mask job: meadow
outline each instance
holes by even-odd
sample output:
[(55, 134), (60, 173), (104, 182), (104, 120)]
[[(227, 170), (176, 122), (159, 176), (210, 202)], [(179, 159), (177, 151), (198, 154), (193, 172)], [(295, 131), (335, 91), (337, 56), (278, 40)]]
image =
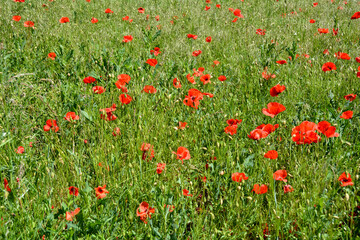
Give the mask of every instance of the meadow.
[(360, 105), (360, 0), (301, 0), (112, 0), (2, 0), (0, 7), (0, 179), (2, 183), (0, 198), (0, 239), (360, 239)]

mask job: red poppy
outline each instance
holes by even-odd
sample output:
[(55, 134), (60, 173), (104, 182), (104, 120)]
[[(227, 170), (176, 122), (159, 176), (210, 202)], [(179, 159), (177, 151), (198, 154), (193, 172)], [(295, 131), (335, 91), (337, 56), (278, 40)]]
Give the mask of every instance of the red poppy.
[(234, 16), (241, 18), (245, 18), (244, 17), (241, 13), (241, 10), (239, 9), (235, 9), (233, 12)]
[(277, 159), (278, 157), (278, 152), (275, 150), (271, 150), (269, 151), (266, 153), (265, 153), (264, 157), (270, 159)]
[(268, 107), (267, 109), (265, 108), (262, 109), (262, 113), (273, 118), (280, 113), (286, 110), (286, 109), (282, 104), (275, 102), (271, 102), (266, 106)]
[(216, 4), (217, 9), (218, 8), (221, 8), (221, 5), (220, 4)]
[(200, 78), (200, 80), (204, 85), (208, 83), (211, 83), (210, 78), (211, 80), (211, 75), (209, 74), (205, 74), (207, 75), (202, 75)]
[(357, 95), (355, 94), (347, 94), (349, 95), (345, 95), (344, 98), (349, 101), (352, 101), (356, 99)]
[(212, 41), (212, 37), (211, 36), (207, 36), (209, 37), (206, 37), (205, 41), (209, 43)]
[(97, 19), (93, 17), (91, 20), (91, 23), (96, 24), (94, 23), (98, 23), (98, 19)]
[(281, 65), (285, 64), (288, 62), (285, 60), (280, 60), (278, 61), (275, 62)]
[(154, 56), (158, 56), (161, 52), (160, 53), (160, 48), (159, 47), (155, 47), (154, 50), (150, 50), (150, 53), (154, 55)]
[(329, 138), (334, 137), (339, 137), (339, 134), (334, 131), (336, 131), (336, 127), (332, 126), (331, 125), (329, 122), (325, 121), (322, 121), (318, 123), (317, 128), (318, 131), (323, 134), (327, 137)]
[(21, 20), (21, 16), (17, 15), (16, 15), (12, 17), (12, 20), (17, 21), (17, 22)]
[(195, 79), (196, 78), (192, 77), (189, 73), (186, 77), (189, 82), (193, 84), (196, 84)]
[(325, 71), (329, 71), (336, 70), (337, 69), (335, 64), (331, 62), (329, 62), (325, 63), (322, 67), (322, 71), (327, 72)]
[(212, 62), (215, 63), (211, 66), (213, 67), (217, 66), (221, 63), (219, 61), (215, 60)]
[(257, 29), (256, 32), (256, 34), (261, 35), (265, 35), (266, 30), (264, 29)]
[(356, 12), (356, 14), (355, 12), (351, 18), (352, 20), (360, 18), (360, 12)]
[(14, 0), (14, 2), (25, 2), (25, 0)]
[(190, 38), (194, 39), (195, 41), (198, 37), (199, 36), (192, 34), (187, 34), (187, 37)]
[(69, 188), (69, 194), (71, 195), (78, 196), (79, 194), (79, 190), (78, 192), (79, 189), (77, 187), (71, 186)]
[[(153, 145), (152, 145), (148, 143), (143, 143), (140, 150), (143, 152), (142, 157), (143, 160), (146, 160), (148, 157), (151, 162), (152, 158), (154, 158), (155, 154), (154, 152)], [(150, 154), (147, 153), (149, 152)]]
[(182, 162), (183, 165), (183, 160), (187, 160), (191, 158), (189, 150), (186, 148), (181, 146), (181, 147), (178, 148), (176, 153), (174, 152), (171, 153), (177, 154), (176, 155), (178, 160), (179, 158)]
[(237, 132), (237, 127), (239, 126), (235, 125), (230, 125), (228, 126), (224, 129), (225, 133), (232, 135), (236, 134)]
[(124, 43), (130, 42), (134, 39), (133, 38), (131, 35), (127, 35), (123, 37), (123, 41), (121, 42), (126, 42)]
[(105, 13), (109, 14), (114, 12), (110, 9), (108, 7), (105, 11)]
[(70, 22), (68, 17), (63, 17), (58, 21), (61, 23), (65, 23)]
[(56, 56), (57, 55), (53, 52), (51, 52), (48, 54), (48, 58), (52, 59), (50, 60), (55, 60)]
[(340, 52), (340, 51), (334, 54), (334, 56), (338, 59), (349, 60), (351, 59), (349, 55), (346, 53)]
[(315, 23), (316, 21), (314, 19), (310, 19), (310, 23)]
[(166, 163), (158, 163), (157, 165), (157, 169), (156, 170), (157, 174), (161, 174), (164, 169), (165, 171)]
[(328, 29), (322, 28), (318, 28), (318, 32), (321, 34), (326, 34), (330, 31)]
[(202, 51), (201, 50), (197, 50), (195, 51), (191, 54), (195, 57), (196, 57), (202, 53)]
[(30, 27), (34, 28), (34, 22), (30, 21), (25, 21), (24, 23), (24, 27)]
[(189, 195), (189, 190), (185, 189), (183, 189), (183, 195), (186, 196), (192, 197), (194, 195), (190, 194)]
[(319, 4), (316, 2), (314, 4), (313, 2), (313, 7), (315, 7)]
[(221, 76), (218, 77), (218, 80), (223, 82), (224, 81), (227, 79), (226, 76), (221, 75)]
[(80, 212), (80, 208), (75, 209), (74, 211), (70, 212), (66, 212), (66, 220), (69, 221), (73, 221), (73, 218)]
[(95, 188), (95, 192), (97, 199), (101, 199), (106, 197), (106, 194), (110, 193), (108, 192), (110, 191), (106, 190), (106, 185), (102, 186), (104, 187), (98, 186), (99, 187)]
[(205, 69), (203, 67), (199, 67), (197, 71), (195, 68), (193, 69), (194, 73), (193, 76), (199, 77), (202, 76)]
[(273, 124), (263, 124), (259, 126), (255, 129), (259, 129), (265, 131), (269, 134), (275, 131), (279, 126), (279, 124), (271, 125)]
[(304, 121), (298, 126), (297, 126), (292, 129), (292, 140), (298, 144), (307, 144), (320, 142), (321, 140), (320, 136), (314, 131), (317, 129), (317, 124), (308, 121)]
[(105, 88), (101, 86), (96, 86), (92, 88), (93, 92), (93, 93), (97, 94), (101, 94), (105, 92)]
[(128, 84), (130, 82), (131, 78), (129, 75), (125, 74), (121, 74), (117, 76), (118, 80), (119, 81), (115, 82), (116, 87), (120, 89), (124, 88), (126, 84)]
[(158, 21), (159, 21), (160, 17), (158, 14), (156, 17), (155, 15), (155, 20)]
[(248, 177), (244, 174), (246, 173), (242, 173), (236, 172), (234, 173), (233, 173), (231, 178), (232, 178), (233, 181), (238, 182), (242, 182), (244, 180), (248, 180)]
[(250, 135), (248, 135), (249, 138), (255, 140), (259, 140), (263, 138), (266, 138), (267, 137), (269, 133), (268, 132), (261, 129), (256, 129), (252, 131), (251, 130)]
[(253, 190), (251, 191), (256, 193), (254, 194), (265, 194), (268, 190), (268, 189), (267, 185), (263, 184), (260, 186), (259, 184), (255, 184)]
[(277, 85), (271, 88), (270, 91), (270, 95), (274, 97), (278, 96), (281, 92), (282, 92), (287, 88), (283, 85), (281, 85), (277, 84)]
[(175, 208), (176, 207), (172, 205), (168, 205), (164, 204), (164, 208), (168, 208), (169, 210), (169, 212), (173, 212)]
[(294, 190), (292, 186), (290, 185), (285, 185), (283, 189), (285, 194), (291, 192), (295, 191)]
[(119, 136), (121, 135), (120, 128), (119, 127), (115, 127), (113, 132), (112, 133), (112, 134), (114, 137)]
[(173, 81), (173, 86), (176, 88), (181, 88), (182, 86), (180, 81), (176, 78), (174, 78)]
[(4, 187), (6, 191), (11, 192), (11, 188), (9, 186), (8, 181), (5, 177), (4, 179)]
[(340, 117), (340, 118), (345, 119), (351, 119), (353, 116), (353, 111), (346, 111), (342, 113)]
[(92, 83), (96, 81), (96, 79), (90, 76), (89, 76), (85, 78), (84, 77), (83, 82), (86, 84)]
[(200, 102), (199, 101), (203, 99), (203, 95), (206, 95), (210, 97), (211, 99), (213, 96), (213, 94), (207, 93), (203, 93), (196, 89), (190, 89), (188, 92), (188, 94), (183, 101), (184, 104), (186, 105), (194, 108), (197, 109)]
[(266, 79), (264, 80), (269, 80), (270, 78), (274, 78), (277, 76), (275, 74), (267, 73), (267, 67), (265, 67), (264, 71), (262, 73), (262, 78)]
[(121, 105), (126, 104), (126, 105), (129, 104), (132, 100), (132, 99), (130, 95), (126, 94), (122, 94), (119, 96), (120, 102), (123, 104)]
[(179, 120), (179, 126), (174, 128), (177, 130), (181, 129), (180, 130), (186, 129), (184, 128), (187, 126), (187, 122), (180, 122)]
[(341, 183), (342, 188), (343, 187), (347, 186), (351, 186), (355, 184), (352, 182), (351, 175), (349, 174), (347, 174), (344, 172), (339, 176), (338, 181), (342, 182)]
[(329, 53), (328, 49), (325, 49), (323, 52), (324, 55), (329, 55)]
[(73, 120), (79, 120), (79, 116), (75, 114), (77, 113), (73, 112), (68, 112), (64, 118), (66, 120), (70, 122)]
[(151, 208), (147, 202), (142, 202), (139, 206), (139, 207), (136, 211), (137, 216), (140, 217), (140, 220), (147, 224), (146, 218), (147, 220), (148, 216), (151, 220), (151, 214), (154, 213), (155, 213), (155, 208)]
[(46, 125), (43, 126), (44, 131), (47, 131), (45, 132), (52, 130), (55, 132), (58, 132), (59, 130), (59, 126), (58, 128), (56, 120), (52, 119), (50, 119), (46, 121)]
[(125, 21), (129, 20), (129, 16), (126, 16), (121, 19), (124, 21)]
[(153, 67), (155, 67), (157, 65), (158, 61), (155, 59), (149, 59), (145, 62), (148, 64)]
[(333, 36), (336, 36), (338, 33), (338, 28), (336, 29), (333, 28), (332, 30), (333, 32)]
[(142, 14), (145, 13), (145, 9), (141, 7), (139, 9), (138, 7), (138, 12)]
[(206, 6), (205, 9), (205, 11), (208, 11), (211, 7), (210, 6)]
[(112, 113), (116, 110), (116, 106), (114, 103), (111, 108), (100, 109), (101, 112), (106, 113), (107, 116), (106, 116), (103, 114), (100, 115), (101, 119), (103, 119), (109, 121), (113, 121), (117, 119), (117, 117)]
[(150, 85), (146, 85), (143, 89), (142, 92), (149, 93), (149, 94), (153, 94), (157, 92), (157, 89), (154, 87)]
[(17, 152), (15, 153), (22, 154), (23, 154), (25, 150), (24, 147), (20, 146), (15, 150)]
[(286, 170), (278, 170), (273, 174), (273, 178), (276, 180), (287, 182), (287, 179), (284, 179), (287, 177), (287, 173)]

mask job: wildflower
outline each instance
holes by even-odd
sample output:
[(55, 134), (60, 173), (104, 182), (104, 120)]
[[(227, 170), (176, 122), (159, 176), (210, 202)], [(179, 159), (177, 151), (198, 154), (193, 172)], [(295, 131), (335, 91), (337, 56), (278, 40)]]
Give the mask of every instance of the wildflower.
[(234, 173), (233, 173), (231, 178), (232, 178), (233, 181), (238, 182), (242, 182), (244, 180), (248, 180), (248, 177), (244, 174), (246, 173), (242, 173), (236, 172)]
[(106, 185), (102, 186), (104, 187), (98, 186), (99, 187), (95, 188), (95, 192), (97, 199), (100, 199), (105, 198), (107, 193), (109, 193), (108, 189), (107, 191), (106, 189)]

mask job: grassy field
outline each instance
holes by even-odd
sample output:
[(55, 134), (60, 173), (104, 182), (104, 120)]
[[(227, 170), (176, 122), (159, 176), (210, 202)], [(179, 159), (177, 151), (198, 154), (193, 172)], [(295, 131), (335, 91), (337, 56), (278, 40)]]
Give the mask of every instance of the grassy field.
[(359, 1), (320, 0), (316, 3), (312, 1), (280, 0), (156, 0), (152, 1), (114, 0), (57, 0), (51, 1), (25, 0), (3, 0), (0, 7), (0, 177), (4, 184), (0, 196), (0, 239), (360, 239), (360, 110), (359, 101), (360, 85), (360, 19), (350, 19), (360, 8)]

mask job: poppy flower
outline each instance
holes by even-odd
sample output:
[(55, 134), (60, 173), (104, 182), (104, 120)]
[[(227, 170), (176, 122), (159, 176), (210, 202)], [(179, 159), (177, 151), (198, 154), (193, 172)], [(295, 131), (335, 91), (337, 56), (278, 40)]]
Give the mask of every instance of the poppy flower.
[(193, 84), (196, 84), (195, 79), (196, 78), (192, 77), (189, 73), (186, 77), (189, 82)]
[(277, 75), (273, 74), (267, 72), (267, 67), (265, 67), (264, 71), (262, 73), (262, 78), (266, 79), (264, 80), (269, 80), (271, 78), (275, 78), (276, 76)]
[(154, 55), (154, 56), (158, 56), (161, 52), (160, 53), (160, 48), (159, 47), (155, 47), (154, 50), (150, 50), (150, 53)]
[(247, 136), (251, 139), (255, 140), (259, 140), (263, 138), (266, 138), (269, 134), (268, 132), (261, 129), (256, 129), (252, 131), (251, 131), (249, 135)]
[(351, 18), (352, 20), (360, 18), (360, 12), (357, 12), (353, 14)]
[(277, 159), (278, 157), (278, 152), (275, 150), (271, 150), (269, 151), (266, 153), (265, 153), (264, 157), (270, 159)]
[(113, 136), (115, 137), (121, 135), (120, 128), (119, 127), (115, 127), (113, 132), (112, 133)]
[(349, 101), (352, 101), (356, 99), (357, 95), (355, 94), (347, 94), (349, 95), (345, 95), (344, 98)]
[(120, 102), (123, 104), (121, 105), (126, 104), (126, 105), (129, 104), (132, 100), (132, 99), (130, 95), (126, 94), (122, 94), (119, 96)]
[(238, 18), (235, 18), (231, 21), (233, 22), (237, 22)]
[(193, 34), (187, 34), (187, 37), (190, 39), (191, 38), (195, 40), (199, 37), (198, 36)]
[(61, 23), (65, 23), (70, 22), (68, 17), (63, 17), (58, 21)]
[(217, 66), (221, 63), (219, 61), (215, 60), (212, 62), (215, 63), (211, 66), (213, 67)]
[(117, 76), (118, 80), (119, 81), (115, 82), (116, 87), (120, 89), (121, 89), (127, 84), (130, 82), (131, 78), (129, 75), (125, 74), (121, 74)]
[(207, 36), (209, 37), (206, 37), (205, 41), (209, 43), (212, 41), (212, 37), (211, 36)]
[(75, 114), (77, 113), (73, 112), (68, 112), (64, 118), (66, 120), (70, 122), (73, 120), (79, 120), (79, 116)]
[(133, 39), (132, 35), (127, 35), (123, 37), (123, 41), (122, 42), (128, 43), (126, 42), (131, 42)]
[(25, 21), (24, 23), (24, 27), (29, 27), (34, 28), (34, 22), (30, 21)]
[(92, 83), (96, 81), (96, 79), (90, 76), (89, 76), (85, 78), (84, 77), (83, 82), (86, 84)]
[(20, 146), (15, 150), (17, 154), (23, 154), (25, 150), (24, 147)]
[(324, 55), (329, 55), (329, 53), (328, 49), (325, 49), (323, 52)]
[(161, 174), (164, 169), (165, 171), (166, 163), (158, 163), (157, 165), (157, 169), (156, 170), (157, 174)]
[(50, 119), (46, 121), (46, 125), (43, 126), (44, 131), (47, 131), (45, 132), (52, 130), (55, 132), (58, 132), (59, 130), (59, 126), (58, 128), (56, 120), (52, 119)]
[(266, 30), (264, 29), (257, 29), (256, 32), (256, 34), (261, 35), (265, 35)]
[(74, 211), (70, 212), (66, 212), (66, 220), (69, 221), (73, 221), (73, 218), (80, 212), (80, 208), (75, 209)]
[(287, 173), (286, 170), (278, 170), (273, 174), (273, 178), (276, 180), (287, 182), (287, 179), (284, 179), (287, 177)]
[(235, 9), (233, 12), (234, 16), (241, 18), (245, 18), (244, 17), (241, 13), (241, 10), (239, 9)]
[(351, 119), (353, 116), (353, 111), (346, 111), (342, 113), (340, 117), (340, 118), (345, 119)]
[(103, 114), (100, 115), (101, 119), (106, 119), (108, 121), (113, 121), (117, 119), (117, 117), (112, 113), (116, 110), (116, 106), (114, 103), (111, 108), (100, 109), (100, 111), (106, 113), (106, 116)]
[(109, 8), (108, 7), (105, 11), (105, 13), (109, 14), (114, 12)]
[(148, 64), (153, 67), (155, 67), (157, 65), (158, 61), (155, 59), (149, 59), (145, 62)]
[(309, 23), (310, 22), (311, 23), (315, 23), (316, 21), (314, 19), (310, 19)]
[(189, 190), (185, 189), (183, 189), (183, 195), (186, 196), (192, 197), (194, 195), (190, 194), (189, 195)]
[(205, 11), (208, 11), (211, 7), (210, 6), (206, 6), (205, 9)]
[(221, 75), (221, 76), (218, 77), (218, 80), (223, 82), (224, 81), (227, 79), (226, 76)]
[(273, 124), (275, 125), (269, 124), (263, 124), (259, 126), (255, 129), (260, 129), (264, 131), (268, 132), (268, 134), (269, 134), (275, 131), (279, 126), (279, 124)]
[(318, 32), (321, 34), (325, 34), (329, 33), (329, 29), (322, 28), (318, 28)]
[(98, 23), (98, 19), (93, 17), (91, 20), (91, 23), (96, 24), (94, 23)]
[(79, 190), (78, 192), (79, 189), (77, 187), (71, 186), (69, 188), (69, 194), (71, 195), (78, 196), (79, 194)]
[(178, 129), (176, 130), (180, 129), (181, 130), (185, 129), (186, 125), (187, 127), (187, 122), (180, 122), (179, 120), (179, 126), (174, 128)]
[(164, 208), (168, 208), (169, 210), (169, 212), (173, 212), (175, 208), (175, 206), (173, 205), (168, 205), (164, 204)]
[(277, 84), (277, 85), (271, 88), (270, 90), (270, 94), (272, 97), (276, 97), (277, 96), (286, 89), (286, 87), (282, 85)]
[(157, 92), (157, 89), (154, 87), (150, 85), (146, 85), (146, 87), (145, 85), (142, 91), (143, 92), (151, 94), (153, 94)]
[(251, 191), (256, 193), (254, 194), (265, 194), (268, 190), (268, 189), (267, 185), (263, 184), (260, 186), (259, 184), (255, 184), (253, 190)]
[(338, 28), (336, 29), (333, 28), (332, 30), (333, 32), (333, 36), (337, 36), (338, 32)]
[(158, 14), (156, 17), (155, 15), (155, 20), (158, 21), (159, 21), (160, 17)]
[(141, 7), (139, 8), (138, 9), (138, 13), (144, 14), (145, 13), (145, 9)]
[(188, 94), (183, 101), (184, 104), (186, 105), (194, 108), (197, 109), (200, 102), (203, 98), (203, 95), (206, 95), (210, 97), (211, 99), (213, 96), (213, 94), (207, 93), (203, 93), (196, 89), (190, 89), (188, 92)]
[(199, 67), (196, 71), (195, 67), (193, 70), (194, 72), (193, 76), (199, 77), (202, 76), (205, 69), (203, 67)]
[(334, 54), (334, 56), (338, 59), (349, 60), (351, 59), (349, 55), (346, 53), (340, 52), (340, 51)]
[(315, 2), (313, 3), (313, 7), (315, 7), (319, 4), (316, 2)]
[(108, 192), (110, 191), (106, 190), (106, 185), (102, 186), (104, 187), (98, 186), (99, 187), (95, 188), (95, 192), (97, 199), (101, 199), (106, 197), (106, 194), (110, 193)]
[(318, 131), (323, 134), (327, 137), (329, 138), (334, 137), (339, 137), (339, 134), (334, 131), (336, 131), (336, 127), (332, 126), (331, 125), (329, 122), (325, 121), (322, 121), (318, 123), (317, 127), (317, 131)]
[[(145, 160), (146, 160), (148, 157), (151, 162), (152, 158), (154, 158), (154, 152), (153, 145), (152, 145), (148, 143), (143, 143), (140, 149), (143, 153), (142, 155), (142, 159)], [(149, 151), (149, 155), (148, 153)]]
[(141, 203), (136, 211), (137, 216), (140, 217), (140, 220), (147, 224), (146, 218), (147, 220), (148, 216), (151, 220), (151, 214), (154, 213), (155, 213), (155, 208), (151, 208), (148, 203), (144, 201), (144, 202)]
[(344, 172), (339, 176), (338, 181), (342, 182), (341, 183), (342, 188), (343, 187), (347, 186), (351, 186), (355, 184), (352, 182), (351, 175), (349, 174), (347, 174)]
[(176, 88), (181, 88), (182, 86), (180, 81), (176, 78), (174, 78), (173, 81), (173, 86)]
[(290, 185), (285, 185), (283, 189), (285, 194), (291, 192), (295, 191), (294, 190), (292, 186)]
[(266, 106), (268, 107), (267, 109), (265, 108), (262, 109), (262, 113), (273, 118), (280, 113), (286, 110), (286, 109), (282, 104), (275, 102), (271, 102)]
[(121, 19), (124, 21), (125, 21), (129, 20), (129, 16), (126, 16)]
[(244, 180), (248, 180), (248, 177), (244, 174), (246, 173), (242, 173), (236, 172), (234, 173), (233, 173), (231, 178), (232, 178), (233, 181), (238, 182), (242, 182)]
[(305, 121), (300, 124), (300, 125), (293, 128), (292, 131), (292, 140), (297, 144), (305, 144), (316, 143), (321, 141), (321, 137), (314, 131), (317, 129), (317, 124), (307, 121)]
[(325, 63), (322, 67), (322, 71), (327, 72), (325, 71), (329, 71), (336, 70), (337, 69), (335, 64), (331, 62), (329, 62)]
[(218, 8), (221, 8), (221, 5), (220, 4), (216, 4), (217, 9)]
[(97, 94), (101, 94), (105, 92), (105, 88), (101, 86), (96, 86), (92, 88), (93, 92), (93, 93)]
[(176, 153), (174, 152), (171, 153), (176, 154), (177, 158), (178, 159), (182, 161), (182, 165), (183, 164), (183, 160), (189, 160), (191, 158), (189, 150), (186, 148), (181, 146), (181, 147), (178, 148)]
[(241, 123), (242, 121), (242, 119), (229, 119), (228, 121), (227, 119), (227, 124), (230, 125), (237, 125)]
[(225, 133), (232, 135), (236, 134), (237, 132), (237, 127), (239, 126), (235, 125), (230, 125), (226, 127), (225, 126), (224, 132), (225, 130)]
[(11, 192), (11, 188), (9, 186), (8, 181), (5, 177), (4, 179), (4, 187), (6, 191)]
[(211, 80), (211, 75), (209, 74), (204, 74), (206, 75), (202, 75), (200, 78), (200, 80), (204, 85), (208, 83), (211, 83), (210, 78)]
[(17, 21), (17, 22), (21, 20), (21, 16), (17, 15), (13, 16), (12, 19), (13, 21)]
[(48, 58), (52, 59), (50, 60), (55, 60), (56, 56), (57, 55), (53, 52), (51, 52), (48, 54)]
[(275, 62), (281, 65), (285, 64), (288, 62), (285, 60), (280, 60), (278, 61)]
[(195, 57), (196, 57), (202, 53), (202, 51), (200, 50), (195, 50), (197, 51), (193, 51), (192, 55)]

